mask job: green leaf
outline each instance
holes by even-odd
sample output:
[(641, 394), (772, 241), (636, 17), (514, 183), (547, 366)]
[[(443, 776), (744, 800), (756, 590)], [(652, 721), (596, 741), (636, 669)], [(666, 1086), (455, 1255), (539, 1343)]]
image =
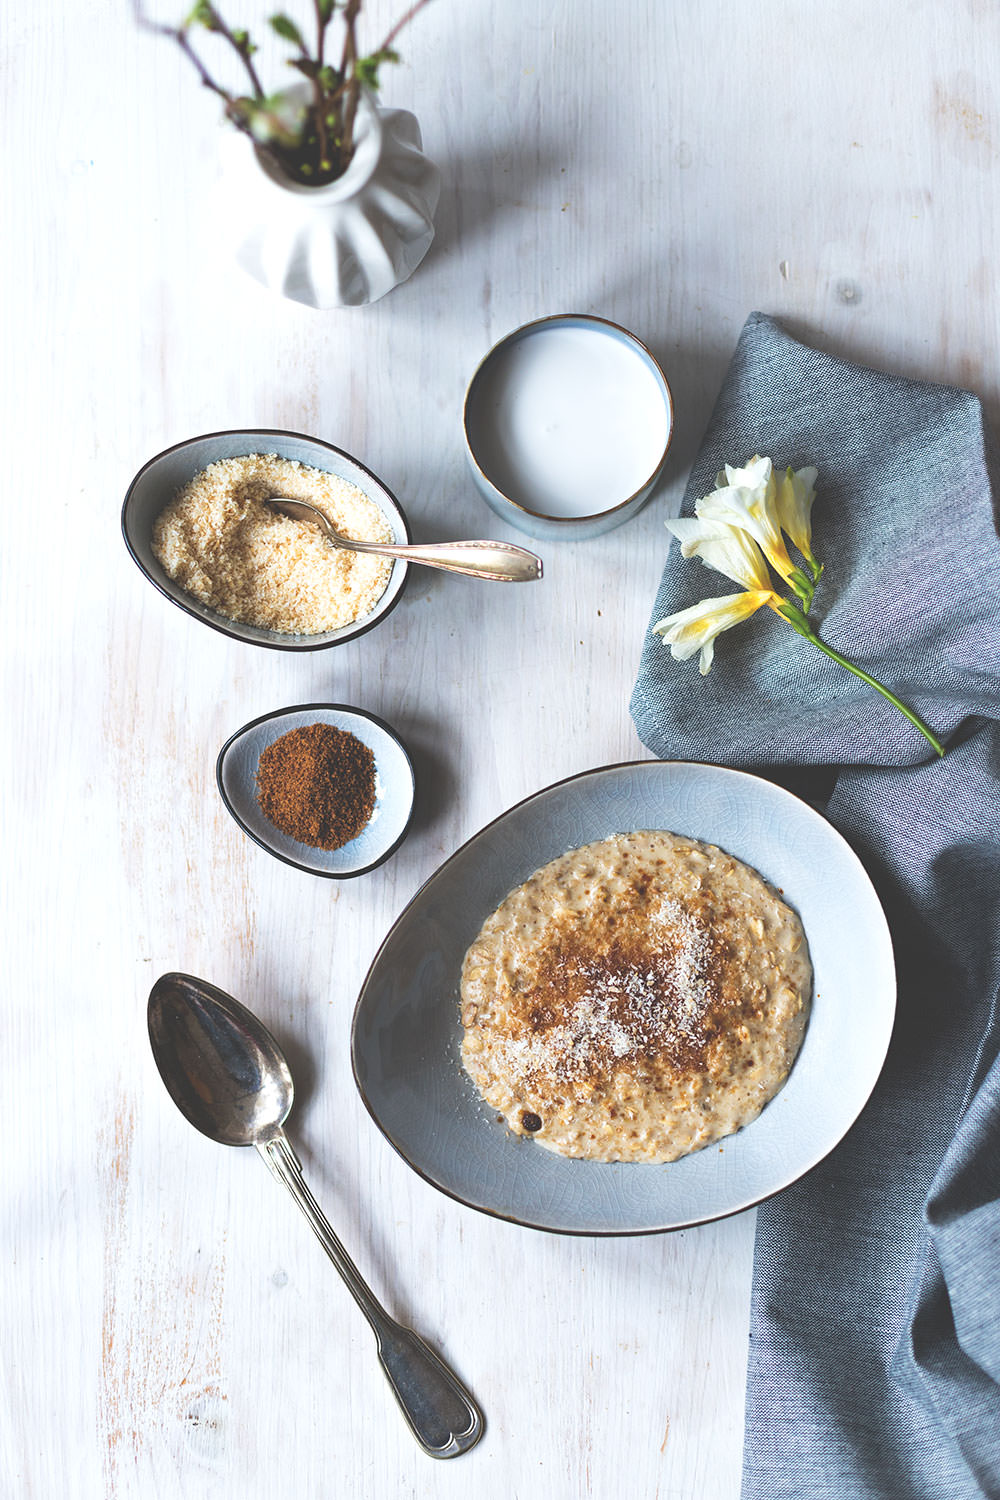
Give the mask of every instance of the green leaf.
[(318, 66), (315, 60), (306, 56), (289, 59), (289, 65), (295, 68), (308, 78), (313, 79), (317, 76)]
[(220, 30), (217, 16), (209, 0), (196, 0), (184, 23), (185, 28), (194, 25), (200, 25), (210, 31), (216, 31)]
[(283, 13), (277, 13), (269, 18), (269, 23), (274, 32), (283, 39), (299, 47), (302, 52), (306, 51), (305, 42), (297, 25), (290, 17)]
[(317, 76), (322, 87), (326, 93), (332, 93), (340, 86), (341, 80), (340, 72), (329, 64), (324, 64)]
[(332, 18), (335, 8), (335, 0), (318, 0), (318, 11), (320, 19), (323, 24), (327, 24)]
[(353, 68), (354, 75), (362, 85), (374, 91), (378, 89), (378, 73), (381, 66), (386, 63), (399, 63), (399, 55), (394, 49), (384, 48), (366, 57), (356, 59)]

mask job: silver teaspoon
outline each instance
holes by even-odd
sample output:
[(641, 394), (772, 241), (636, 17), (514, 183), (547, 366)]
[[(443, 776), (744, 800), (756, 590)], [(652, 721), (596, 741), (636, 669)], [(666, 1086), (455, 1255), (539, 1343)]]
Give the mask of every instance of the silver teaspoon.
[(222, 1145), (255, 1146), (271, 1171), (292, 1194), (376, 1335), (379, 1360), (412, 1433), (425, 1452), (435, 1458), (451, 1458), (472, 1449), (485, 1428), (481, 1410), (459, 1380), (417, 1334), (393, 1320), (370, 1291), (304, 1182), (301, 1165), (282, 1128), (293, 1104), (293, 1082), (287, 1062), (273, 1037), (253, 1014), (228, 994), (207, 982), (185, 974), (169, 973), (157, 980), (149, 995), (147, 1020), (154, 1059), (170, 1097), (193, 1126)]
[(541, 559), (523, 548), (493, 541), (475, 540), (428, 544), (399, 544), (375, 543), (347, 538), (335, 529), (322, 511), (306, 502), (273, 496), (263, 502), (270, 509), (295, 519), (318, 524), (335, 547), (353, 551), (370, 553), (490, 580), (520, 582), (541, 579), (543, 570)]

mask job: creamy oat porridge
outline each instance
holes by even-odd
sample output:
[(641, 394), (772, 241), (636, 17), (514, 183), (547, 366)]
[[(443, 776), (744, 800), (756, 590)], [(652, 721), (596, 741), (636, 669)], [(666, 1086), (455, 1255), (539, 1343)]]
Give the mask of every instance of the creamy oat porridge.
[(812, 974), (805, 935), (798, 917), (756, 871), (713, 846), (663, 831), (644, 831), (615, 836), (575, 849), (546, 865), (507, 897), (486, 922), (465, 956), (461, 984), (464, 1065), (486, 1102), (501, 1113), (513, 1131), (567, 1156), (604, 1161), (668, 1162), (732, 1133), (752, 1121), (785, 1082), (803, 1039), (810, 1007)]
[(317, 634), (346, 626), (370, 613), (384, 592), (392, 566), (390, 560), (334, 548), (315, 525), (281, 515), (265, 507), (262, 500), (276, 496), (307, 501), (322, 511), (338, 531), (357, 540), (393, 541), (391, 530), (379, 507), (355, 485), (335, 475), (271, 454), (250, 454), (217, 461), (195, 475), (171, 501), (154, 523), (151, 549), (169, 577), (195, 599), (233, 621), (291, 634)]

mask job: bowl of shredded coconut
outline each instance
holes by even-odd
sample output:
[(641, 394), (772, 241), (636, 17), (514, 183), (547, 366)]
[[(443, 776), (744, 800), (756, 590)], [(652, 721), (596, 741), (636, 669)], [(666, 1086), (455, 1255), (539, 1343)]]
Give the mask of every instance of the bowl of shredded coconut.
[(316, 525), (275, 512), (263, 502), (278, 497), (305, 501), (322, 511), (341, 534), (361, 541), (405, 543), (411, 539), (406, 518), (397, 500), (379, 479), (349, 454), (318, 439), (287, 431), (248, 429), (207, 434), (178, 443), (148, 461), (131, 482), (122, 509), (122, 529), (127, 548), (140, 569), (162, 594), (195, 618), (230, 637), (274, 649), (293, 651), (322, 649), (356, 637), (373, 628), (391, 610), (403, 592), (407, 563), (333, 548)]

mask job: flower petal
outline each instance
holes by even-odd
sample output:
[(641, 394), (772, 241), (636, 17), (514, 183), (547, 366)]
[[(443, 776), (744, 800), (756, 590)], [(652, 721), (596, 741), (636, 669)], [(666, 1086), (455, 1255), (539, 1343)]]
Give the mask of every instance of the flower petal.
[(754, 540), (745, 532), (725, 522), (699, 517), (666, 521), (666, 527), (681, 541), (681, 550), (684, 557), (697, 556), (707, 566), (722, 573), (747, 589), (760, 591), (769, 589), (771, 583), (764, 558)]
[(776, 488), (770, 460), (757, 458), (742, 471), (727, 466), (726, 475), (741, 480), (748, 477), (753, 484), (730, 484), (720, 487), (696, 503), (696, 515), (704, 519), (723, 522), (746, 532), (760, 547), (768, 562), (783, 579), (787, 580), (796, 571), (782, 537), (776, 509)]
[(670, 647), (674, 660), (683, 661), (701, 651), (700, 671), (703, 676), (711, 669), (714, 653), (714, 641), (717, 635), (748, 618), (765, 604), (776, 599), (774, 592), (770, 589), (743, 592), (735, 595), (707, 599), (662, 619), (652, 627)]
[(815, 495), (816, 467), (808, 466), (795, 472), (788, 467), (776, 487), (776, 513), (780, 527), (805, 559), (812, 562), (811, 541), (811, 510)]
[(730, 487), (756, 489), (767, 484), (772, 474), (772, 460), (756, 456), (741, 468), (729, 465), (725, 466), (725, 480), (720, 476), (718, 483), (719, 487)]

